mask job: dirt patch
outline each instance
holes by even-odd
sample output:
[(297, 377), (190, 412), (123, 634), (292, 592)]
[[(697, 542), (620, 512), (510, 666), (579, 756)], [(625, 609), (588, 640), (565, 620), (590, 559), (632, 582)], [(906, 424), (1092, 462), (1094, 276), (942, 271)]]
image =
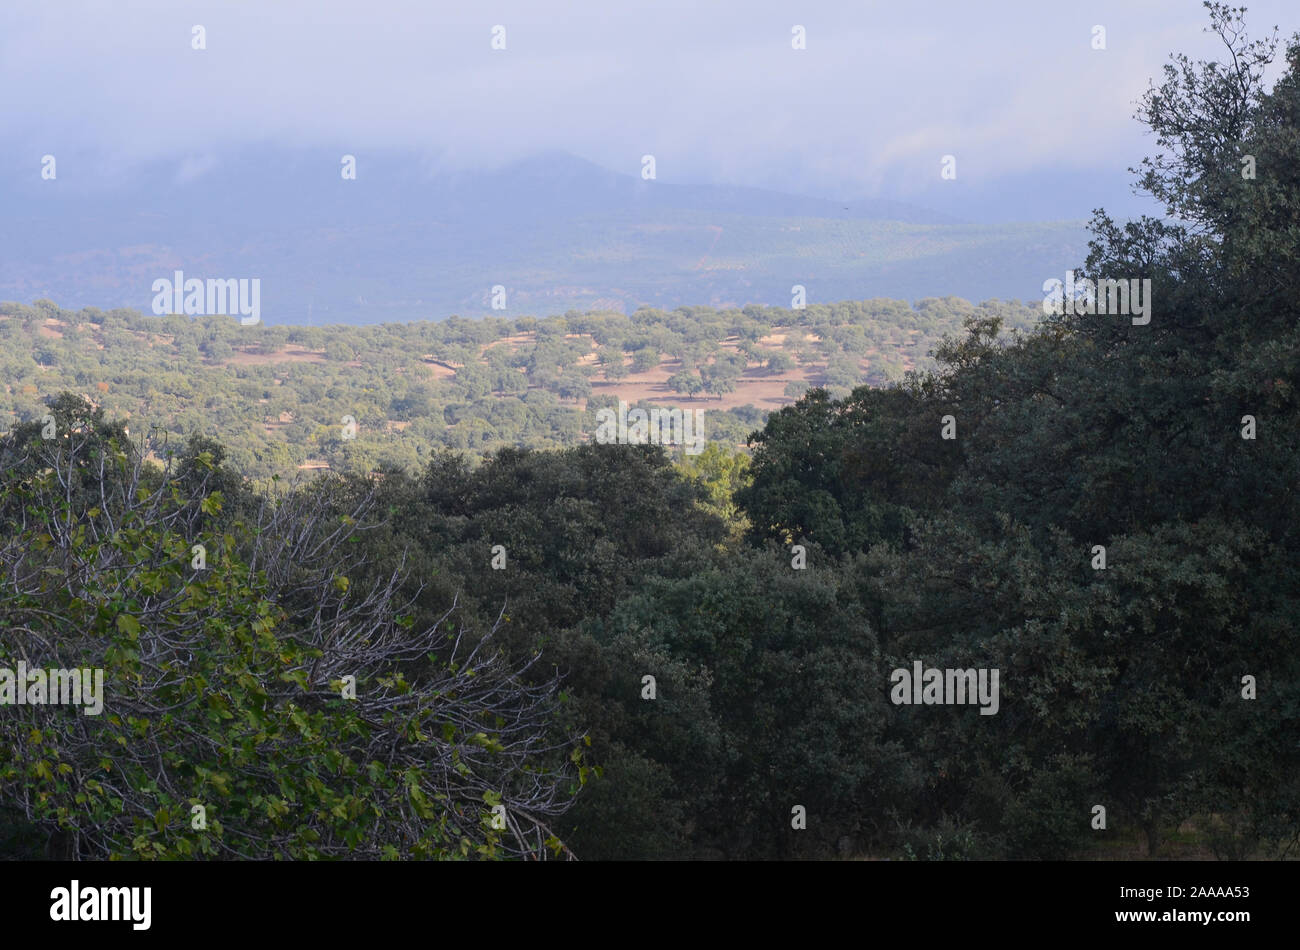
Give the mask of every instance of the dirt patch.
[(819, 367), (805, 366), (777, 375), (770, 375), (753, 366), (735, 381), (736, 391), (719, 396), (706, 393), (698, 393), (694, 399), (671, 390), (666, 381), (681, 369), (681, 362), (672, 359), (646, 372), (615, 381), (593, 379), (593, 394), (610, 395), (630, 403), (643, 400), (654, 403), (664, 403), (709, 409), (730, 409), (749, 404), (762, 408), (773, 409), (794, 403), (795, 399), (785, 395), (786, 384), (793, 381), (806, 388), (817, 385)]
[[(608, 379), (598, 366), (595, 351), (589, 351), (575, 361), (576, 366), (595, 370), (591, 376), (593, 395), (610, 396), (631, 403), (639, 402), (704, 409), (727, 410), (749, 405), (772, 411), (794, 403), (796, 397), (785, 395), (788, 384), (795, 383), (801, 391), (825, 384), (825, 358), (802, 364), (778, 375), (768, 374), (759, 363), (750, 362), (742, 375), (735, 380), (735, 391), (718, 396), (700, 392), (693, 398), (669, 389), (666, 381), (681, 369), (681, 360), (665, 359), (652, 369), (615, 380)], [(328, 363), (323, 354), (292, 343), (272, 354), (237, 352), (225, 365), (246, 365), (301, 362)], [(757, 341), (758, 346), (792, 355), (794, 349), (807, 343), (821, 343), (821, 337), (797, 327), (777, 327)], [(461, 365), (426, 354), (420, 358), (433, 380), (452, 380)], [(481, 355), (502, 343), (515, 351), (536, 343), (536, 333), (526, 332), (499, 339), (480, 348)], [(857, 361), (864, 377), (878, 366), (880, 353), (875, 349)], [(910, 341), (906, 336), (901, 343), (888, 346), (885, 351), (898, 355), (906, 369), (914, 362), (904, 352)], [(292, 414), (282, 413), (278, 420), (265, 422), (267, 433), (282, 428), (293, 420)], [(738, 337), (729, 337), (719, 343), (721, 350), (735, 352), (742, 342)], [(299, 468), (306, 470), (329, 468), (327, 461), (310, 459)], [(402, 432), (410, 424), (389, 419), (384, 428), (390, 432)], [(568, 333), (566, 339), (594, 342), (588, 333)], [(566, 400), (562, 404), (585, 409), (586, 401), (570, 402)], [(624, 354), (623, 365), (630, 368), (632, 354)], [(349, 361), (345, 366), (360, 367), (360, 361)], [(909, 337), (919, 332), (910, 330)]]
[(450, 379), (455, 376), (456, 370), (449, 364), (433, 361), (426, 359), (424, 364), (432, 376), (438, 379)]
[(237, 351), (221, 365), (230, 366), (262, 365), (280, 363), (323, 363), (327, 362), (323, 353), (309, 350), (299, 344), (288, 344), (274, 353), (268, 354)]
[(535, 343), (536, 334), (531, 332), (508, 336), (493, 341), (483, 347), (483, 353), (496, 346), (505, 345), (513, 349), (517, 349), (524, 345), (530, 345)]

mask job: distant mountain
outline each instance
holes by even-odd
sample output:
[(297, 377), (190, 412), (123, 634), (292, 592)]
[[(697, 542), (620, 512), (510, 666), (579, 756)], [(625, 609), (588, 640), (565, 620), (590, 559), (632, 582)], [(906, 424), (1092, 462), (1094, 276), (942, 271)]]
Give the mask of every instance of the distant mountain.
[(0, 177), (0, 298), (23, 302), (47, 296), (67, 306), (151, 308), (153, 281), (181, 269), (187, 277), (261, 278), (263, 320), (269, 323), (366, 323), (492, 313), (491, 288), (504, 285), (508, 316), (597, 308), (631, 311), (640, 306), (790, 304), (792, 286), (803, 285), (810, 302), (877, 297), (1037, 298), (1043, 281), (1083, 261), (1087, 239), (1082, 222), (970, 224), (917, 206), (885, 201), (838, 202), (744, 187), (672, 184), (611, 171), (564, 153), (546, 153), (492, 172), (438, 173), (421, 154), (395, 151), (357, 154), (357, 180), (343, 180), (338, 151), (276, 149), (111, 170), (96, 162), (64, 157), (52, 182), (29, 169)]

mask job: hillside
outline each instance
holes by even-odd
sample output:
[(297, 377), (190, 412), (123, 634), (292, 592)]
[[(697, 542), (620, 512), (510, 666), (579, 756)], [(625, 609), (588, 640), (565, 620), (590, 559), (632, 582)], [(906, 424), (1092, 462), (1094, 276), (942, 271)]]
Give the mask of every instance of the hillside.
[[(614, 172), (566, 154), (548, 154), (495, 170), (453, 174), (430, 169), (421, 154), (387, 150), (356, 155), (356, 180), (341, 178), (340, 150), (281, 150), (228, 155), (210, 162), (150, 163), (108, 174), (92, 163), (65, 164), (52, 182), (27, 174), (0, 175), (0, 203), (10, 227), (0, 230), (0, 300), (56, 299), (64, 306), (151, 308), (153, 281), (179, 270), (199, 278), (259, 278), (262, 322), (287, 325), (364, 324), (425, 320), (453, 313), (468, 316), (555, 315), (573, 309), (633, 312), (640, 307), (791, 305), (793, 285), (805, 286), (809, 303), (876, 297), (960, 296), (969, 299), (1021, 299), (1039, 294), (1043, 280), (1084, 258), (1087, 238), (1082, 222), (969, 223), (923, 208), (886, 201), (841, 202), (740, 187), (680, 184), (639, 178), (639, 168)], [(493, 309), (494, 286), (505, 288), (503, 308)]]
[(173, 439), (201, 434), (221, 439), (239, 468), (256, 479), (320, 468), (366, 472), (387, 465), (420, 467), (437, 446), (484, 455), (503, 445), (560, 447), (591, 440), (596, 410), (619, 403), (704, 408), (708, 440), (741, 445), (771, 412), (818, 385), (842, 396), (858, 384), (882, 385), (928, 363), (931, 348), (973, 315), (999, 315), (1009, 327), (1029, 327), (1037, 317), (1030, 306), (990, 301), (977, 307), (963, 300), (930, 298), (913, 305), (882, 299), (790, 310), (781, 308), (642, 310), (630, 317), (611, 312), (571, 313), (563, 317), (465, 320), (356, 327), (241, 326), (233, 317), (157, 317), (128, 310), (62, 310), (49, 301), (0, 305), (0, 356), (6, 372), (0, 425), (40, 418), (46, 398), (65, 389), (82, 393), (142, 434), (150, 426), (163, 426)]

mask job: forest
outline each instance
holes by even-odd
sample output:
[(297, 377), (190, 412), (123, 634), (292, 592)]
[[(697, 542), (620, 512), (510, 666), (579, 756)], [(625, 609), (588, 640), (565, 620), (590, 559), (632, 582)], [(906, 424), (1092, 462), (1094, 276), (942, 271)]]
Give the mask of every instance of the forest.
[[(1285, 46), (1286, 72), (1265, 90), (1274, 43), (1245, 40), (1230, 9), (1214, 6), (1213, 21), (1232, 53), (1223, 64), (1175, 60), (1138, 109), (1161, 151), (1138, 168), (1138, 182), (1169, 214), (1119, 223), (1098, 211), (1085, 277), (1150, 280), (1150, 322), (1074, 308), (944, 300), (615, 314), (328, 328), (242, 327), (229, 318), (190, 319), (6, 304), (0, 321), (11, 422), (0, 443), (0, 667), (104, 669), (104, 711), (17, 704), (0, 716), (0, 855), (99, 858), (993, 859), (1294, 858), (1300, 848), (1300, 347), (1300, 37)], [(636, 367), (676, 377), (686, 405), (735, 394), (745, 380), (807, 368), (782, 404), (707, 413), (711, 445), (700, 455), (590, 440), (598, 383), (617, 383)], [(997, 708), (891, 702), (891, 672), (916, 665), (999, 671)], [(233, 359), (289, 352), (323, 355), (290, 362)], [(345, 414), (358, 422), (355, 441), (331, 435)], [(330, 468), (293, 476), (311, 458)]]
[(65, 390), (79, 393), (113, 417), (159, 427), (144, 449), (153, 457), (165, 456), (168, 445), (199, 435), (220, 438), (241, 472), (259, 481), (317, 470), (368, 472), (390, 467), (421, 468), (435, 449), (450, 448), (481, 458), (503, 446), (564, 447), (590, 441), (598, 412), (623, 400), (633, 405), (704, 406), (707, 437), (721, 445), (740, 446), (772, 409), (789, 403), (815, 385), (842, 396), (863, 382), (881, 384), (930, 363), (929, 350), (971, 316), (1000, 317), (1008, 327), (1028, 329), (1042, 312), (1022, 303), (929, 298), (912, 305), (892, 299), (810, 305), (802, 309), (682, 307), (670, 313), (645, 307), (630, 316), (608, 311), (543, 318), (442, 320), (363, 327), (245, 326), (226, 317), (155, 316), (126, 309), (63, 311), (50, 301), (0, 304), (0, 351), (5, 383), (0, 415), (9, 424), (41, 418), (49, 395)]

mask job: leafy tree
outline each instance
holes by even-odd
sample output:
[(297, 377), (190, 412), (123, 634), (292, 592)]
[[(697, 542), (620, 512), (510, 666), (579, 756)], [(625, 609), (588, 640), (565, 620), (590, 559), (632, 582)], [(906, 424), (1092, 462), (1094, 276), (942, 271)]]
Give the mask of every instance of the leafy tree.
[[(314, 493), (293, 492), (262, 508), (256, 523), (206, 531), (203, 518), (222, 514), (221, 492), (190, 499), (183, 493), (184, 479), (152, 471), (130, 444), (93, 414), (83, 413), (60, 439), (19, 431), (0, 442), (6, 477), (0, 489), (0, 510), (10, 513), (0, 556), (0, 666), (103, 670), (102, 709), (95, 715), (57, 705), (14, 705), (0, 723), (0, 818), (24, 840), (48, 838), (63, 856), (144, 858), (491, 857), (565, 849), (546, 826), (569, 805), (568, 759), (556, 754), (554, 679), (526, 683), (489, 641), (449, 629), (450, 611), (429, 627), (416, 626), (396, 595), (401, 576), (373, 586), (351, 582), (365, 571), (350, 545), (368, 512), (363, 504), (342, 519), (330, 518)], [(66, 487), (91, 469), (97, 474), (98, 496), (69, 498)], [(492, 807), (504, 806), (505, 828), (492, 825)], [(354, 676), (355, 699), (343, 691)]]
[[(983, 720), (899, 710), (884, 735), (913, 750), (926, 794), (907, 801), (897, 820), (933, 826), (944, 813), (968, 822), (990, 850), (1013, 856), (1059, 856), (1079, 847), (1081, 820), (1093, 803), (1108, 802), (1112, 820), (1141, 830), (1153, 855), (1167, 830), (1191, 815), (1231, 827), (1233, 853), (1285, 853), (1300, 833), (1300, 759), (1294, 742), (1300, 666), (1281, 633), (1299, 620), (1295, 483), (1300, 455), (1295, 271), (1278, 265), (1294, 256), (1300, 183), (1288, 170), (1300, 166), (1300, 38), (1288, 47), (1289, 70), (1268, 93), (1259, 84), (1271, 45), (1248, 42), (1237, 10), (1211, 3), (1211, 27), (1227, 44), (1227, 62), (1194, 66), (1181, 56), (1143, 102), (1141, 114), (1166, 152), (1145, 164), (1140, 181), (1176, 218), (1117, 224), (1099, 212), (1087, 276), (1150, 279), (1151, 321), (1134, 323), (1130, 314), (1063, 312), (1028, 333), (1002, 337), (998, 307), (969, 313), (965, 335), (936, 347), (937, 371), (918, 373), (885, 390), (858, 389), (841, 401), (816, 390), (772, 416), (754, 440), (753, 483), (735, 494), (751, 520), (753, 541), (806, 539), (850, 562), (888, 666), (926, 657), (928, 666), (999, 668), (1004, 713)], [(1269, 689), (1251, 699), (1241, 677), (1248, 670)], [(918, 311), (953, 310), (950, 301), (921, 301)], [(1247, 414), (1257, 421), (1256, 438), (1243, 438)], [(1258, 178), (1243, 174), (1255, 156)]]
[(693, 399), (695, 394), (703, 390), (704, 386), (703, 381), (697, 373), (683, 370), (669, 378), (666, 385), (674, 392), (687, 394)]
[(643, 373), (655, 368), (659, 365), (662, 356), (655, 348), (647, 346), (636, 350), (632, 355), (631, 372), (636, 373)]
[(778, 375), (790, 371), (794, 366), (794, 361), (788, 354), (783, 351), (774, 351), (767, 355), (766, 364), (766, 369), (769, 374)]
[(707, 365), (700, 368), (700, 379), (703, 391), (715, 394), (721, 399), (722, 395), (736, 391), (736, 375), (727, 364), (720, 365)]

